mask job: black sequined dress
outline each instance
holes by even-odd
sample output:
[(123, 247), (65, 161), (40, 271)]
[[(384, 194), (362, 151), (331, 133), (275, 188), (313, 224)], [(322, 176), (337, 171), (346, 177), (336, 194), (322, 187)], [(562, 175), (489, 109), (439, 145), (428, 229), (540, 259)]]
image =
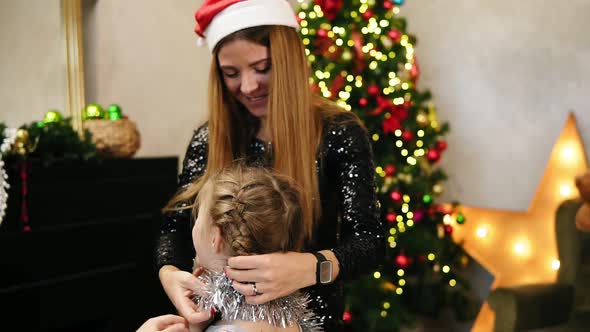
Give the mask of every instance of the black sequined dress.
[[(322, 210), (322, 218), (315, 231), (313, 239), (306, 244), (307, 251), (331, 249), (339, 261), (340, 271), (337, 281), (328, 285), (315, 285), (304, 290), (309, 293), (312, 300), (312, 308), (324, 322), (325, 332), (342, 331), (342, 314), (344, 309), (343, 294), (343, 283), (364, 273), (372, 272), (382, 254), (384, 247), (384, 234), (379, 218), (379, 209), (375, 191), (374, 164), (370, 143), (365, 129), (353, 122), (336, 118), (325, 122), (322, 140), (317, 159), (319, 185)], [(191, 238), (190, 209), (165, 214), (161, 229), (156, 254), (157, 266), (173, 265), (181, 269), (190, 271), (195, 253)], [(179, 187), (185, 186), (203, 174), (206, 164), (208, 145), (208, 128), (206, 124), (196, 130), (187, 151), (179, 179)], [(248, 160), (254, 163), (264, 161), (266, 154), (266, 146), (260, 141), (254, 138), (248, 149)]]

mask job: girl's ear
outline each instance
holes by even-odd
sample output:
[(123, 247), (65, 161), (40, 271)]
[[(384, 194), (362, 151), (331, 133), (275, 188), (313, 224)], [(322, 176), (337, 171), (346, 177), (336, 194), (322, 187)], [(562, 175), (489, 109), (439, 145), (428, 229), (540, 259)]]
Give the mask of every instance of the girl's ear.
[(223, 252), (224, 246), (223, 238), (221, 233), (221, 229), (217, 226), (213, 226), (211, 229), (211, 243), (213, 250), (214, 253), (218, 254)]

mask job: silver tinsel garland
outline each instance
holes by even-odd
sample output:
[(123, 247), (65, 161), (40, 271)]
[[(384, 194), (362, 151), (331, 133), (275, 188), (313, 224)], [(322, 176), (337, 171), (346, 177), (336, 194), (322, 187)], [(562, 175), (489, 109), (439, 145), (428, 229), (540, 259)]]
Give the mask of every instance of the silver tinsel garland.
[(0, 225), (2, 224), (7, 206), (8, 196), (8, 190), (10, 187), (8, 181), (8, 176), (5, 170), (4, 165), (3, 157), (6, 152), (10, 150), (16, 139), (16, 135), (17, 129), (13, 128), (6, 128), (4, 131), (4, 138), (0, 147)]
[(206, 286), (203, 298), (197, 294), (193, 295), (193, 300), (203, 311), (208, 312), (213, 308), (220, 313), (223, 320), (232, 321), (237, 320), (257, 322), (264, 321), (271, 325), (284, 328), (299, 324), (304, 332), (322, 332), (321, 323), (318, 318), (312, 311), (307, 308), (310, 300), (307, 294), (299, 292), (259, 305), (253, 305), (246, 303), (244, 295), (236, 291), (231, 285), (231, 281), (223, 274), (206, 270), (199, 278)]

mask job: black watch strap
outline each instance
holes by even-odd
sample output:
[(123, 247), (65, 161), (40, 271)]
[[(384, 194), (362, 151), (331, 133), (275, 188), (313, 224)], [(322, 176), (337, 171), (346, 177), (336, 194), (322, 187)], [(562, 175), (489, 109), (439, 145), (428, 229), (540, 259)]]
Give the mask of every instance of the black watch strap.
[(321, 275), (321, 263), (327, 261), (326, 257), (321, 253), (319, 252), (310, 252), (317, 258), (316, 269), (316, 285), (321, 283), (320, 277)]

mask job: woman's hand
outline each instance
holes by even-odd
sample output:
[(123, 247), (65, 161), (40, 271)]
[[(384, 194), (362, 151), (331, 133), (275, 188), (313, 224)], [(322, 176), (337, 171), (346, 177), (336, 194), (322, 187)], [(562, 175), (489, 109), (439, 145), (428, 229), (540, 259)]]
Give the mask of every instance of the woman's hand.
[[(233, 280), (232, 287), (245, 296), (248, 304), (261, 304), (291, 294), (300, 289), (316, 284), (316, 257), (309, 253), (287, 252), (248, 256), (229, 257), (228, 266), (225, 270), (226, 275)], [(338, 276), (339, 270), (338, 261), (335, 255), (328, 249), (321, 252), (333, 263), (333, 281)], [(254, 294), (254, 284), (255, 283), (258, 295)]]
[(200, 294), (204, 286), (197, 278), (204, 270), (200, 267), (192, 274), (188, 272), (180, 270), (174, 266), (166, 265), (161, 268), (159, 274), (161, 282), (166, 293), (173, 304), (181, 315), (191, 324), (196, 324), (205, 322), (212, 318), (214, 312), (205, 312), (199, 311), (199, 309), (190, 297), (194, 293)]
[[(229, 266), (225, 268), (225, 272), (228, 277), (233, 280), (232, 286), (246, 297), (246, 302), (250, 304), (261, 304), (290, 294), (298, 290), (315, 284), (315, 265), (316, 259), (312, 254), (306, 253), (289, 252), (285, 253), (276, 253), (259, 255), (230, 257), (228, 261)], [(254, 288), (252, 283), (256, 283), (256, 288), (258, 295), (254, 295)]]
[(182, 317), (174, 315), (165, 315), (151, 318), (144, 323), (136, 332), (189, 332), (186, 320)]

